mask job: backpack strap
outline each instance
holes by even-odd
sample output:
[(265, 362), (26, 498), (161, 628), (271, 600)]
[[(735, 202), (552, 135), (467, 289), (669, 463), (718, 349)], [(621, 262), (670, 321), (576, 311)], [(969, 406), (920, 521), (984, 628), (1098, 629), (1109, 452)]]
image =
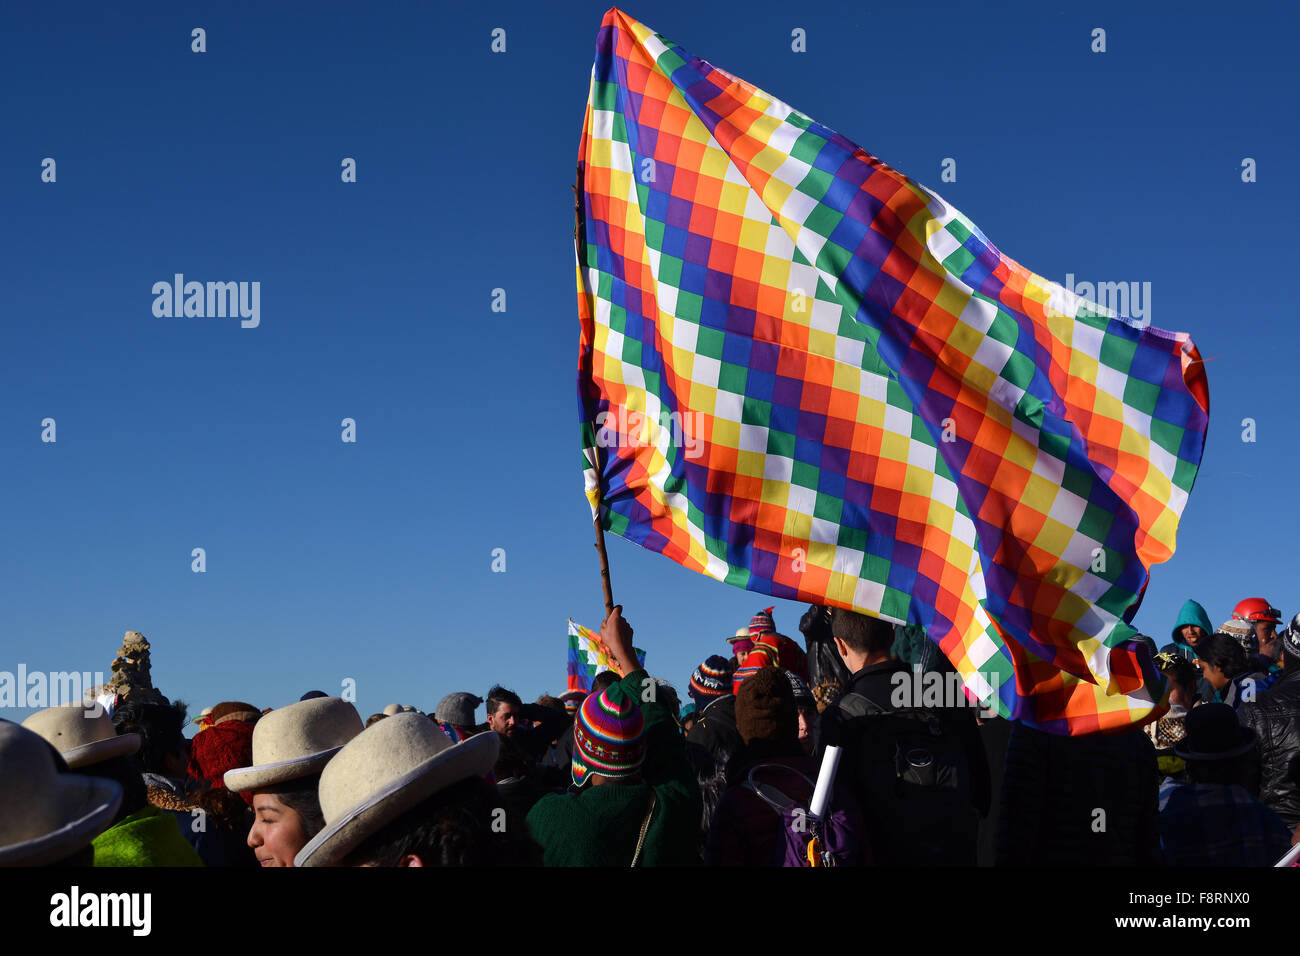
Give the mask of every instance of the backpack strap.
[(942, 721), (939, 714), (929, 707), (910, 707), (889, 709), (860, 694), (851, 693), (841, 696), (837, 703), (838, 710), (843, 717), (850, 719), (865, 717), (877, 717), (887, 715), (917, 720), (925, 723), (934, 735), (942, 734)]
[(845, 717), (852, 718), (881, 715), (890, 712), (874, 701), (858, 693), (848, 693), (841, 696), (837, 702), (837, 708)]

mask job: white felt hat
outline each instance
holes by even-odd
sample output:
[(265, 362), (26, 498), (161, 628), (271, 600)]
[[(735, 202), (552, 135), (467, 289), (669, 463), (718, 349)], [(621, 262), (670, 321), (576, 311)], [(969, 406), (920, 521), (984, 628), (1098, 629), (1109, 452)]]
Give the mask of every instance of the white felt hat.
[(60, 772), (45, 740), (35, 733), (11, 722), (0, 721), (0, 866), (35, 866), (55, 862), (88, 845), (94, 837), (110, 825), (121, 803), (121, 786), (112, 780), (78, 774)]
[(337, 697), (325, 697), (306, 700), (273, 710), (256, 723), (252, 738), (252, 766), (229, 770), (224, 775), (225, 786), (233, 792), (264, 790), (275, 785), (319, 773), (334, 755), (363, 729), (363, 723), (354, 705)]
[(435, 722), (418, 713), (400, 713), (373, 723), (345, 745), (323, 770), (318, 793), (325, 827), (296, 854), (295, 867), (322, 866), (338, 862), (376, 831), (437, 792), (461, 780), (488, 774), (497, 760), (500, 735), (493, 733), (480, 734), (454, 745)]
[(135, 754), (141, 746), (141, 737), (136, 732), (118, 735), (110, 717), (100, 703), (54, 707), (36, 712), (23, 721), (22, 726), (36, 733), (56, 748), (71, 769), (99, 763), (118, 756)]

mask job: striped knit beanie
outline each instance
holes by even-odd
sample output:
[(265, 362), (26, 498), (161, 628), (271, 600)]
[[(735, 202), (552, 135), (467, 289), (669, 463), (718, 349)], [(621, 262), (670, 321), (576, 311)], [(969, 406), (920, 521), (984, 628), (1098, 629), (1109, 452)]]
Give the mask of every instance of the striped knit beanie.
[(1248, 655), (1259, 654), (1258, 638), (1251, 623), (1240, 619), (1231, 619), (1217, 628), (1218, 632), (1230, 635), (1241, 645)]
[(752, 617), (749, 628), (751, 638), (756, 641), (763, 635), (774, 634), (776, 631), (772, 614), (774, 606), (760, 611)]
[(591, 772), (612, 778), (627, 777), (639, 772), (645, 758), (644, 719), (636, 702), (627, 696), (621, 685), (614, 684), (598, 695), (589, 695), (582, 704), (575, 719), (571, 773), (575, 786), (582, 787)]
[(689, 693), (697, 708), (701, 709), (713, 700), (730, 692), (733, 667), (729, 660), (718, 655), (711, 655), (694, 670), (690, 678)]

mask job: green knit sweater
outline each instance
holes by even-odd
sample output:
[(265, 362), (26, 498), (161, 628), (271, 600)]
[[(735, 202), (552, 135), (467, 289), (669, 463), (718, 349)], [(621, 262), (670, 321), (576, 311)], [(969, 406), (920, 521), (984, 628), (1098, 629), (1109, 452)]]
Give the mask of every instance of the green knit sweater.
[(640, 783), (588, 785), (576, 792), (547, 795), (537, 802), (526, 818), (530, 833), (543, 850), (543, 863), (548, 866), (630, 866), (653, 787), (656, 797), (656, 806), (642, 852), (641, 865), (690, 865), (698, 862), (697, 834), (701, 815), (701, 801), (695, 777), (688, 762), (682, 736), (667, 709), (657, 701), (641, 701), (643, 682), (649, 677), (643, 668), (628, 675), (621, 683), (630, 700), (638, 701), (645, 721), (646, 757)]
[(94, 867), (122, 866), (129, 867), (192, 867), (203, 866), (201, 858), (181, 833), (177, 820), (171, 813), (150, 805), (126, 817), (93, 839)]

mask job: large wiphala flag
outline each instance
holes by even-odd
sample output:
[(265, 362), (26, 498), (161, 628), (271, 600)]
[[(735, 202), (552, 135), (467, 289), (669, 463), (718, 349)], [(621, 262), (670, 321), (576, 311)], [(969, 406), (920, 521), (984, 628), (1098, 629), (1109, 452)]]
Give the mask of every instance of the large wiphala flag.
[(600, 27), (580, 152), (581, 213), (579, 241), (580, 399), (587, 495), (605, 528), (718, 580), (782, 598), (825, 603), (924, 627), (961, 674), (969, 690), (1005, 715), (1057, 732), (1086, 733), (1140, 722), (1160, 704), (1164, 687), (1129, 624), (1154, 565), (1172, 556), (1179, 519), (1200, 464), (1208, 419), (1208, 390), (1202, 362), (1188, 335), (1144, 327), (1078, 298), (1002, 254), (960, 211), (832, 130), (690, 53), (615, 8)]

